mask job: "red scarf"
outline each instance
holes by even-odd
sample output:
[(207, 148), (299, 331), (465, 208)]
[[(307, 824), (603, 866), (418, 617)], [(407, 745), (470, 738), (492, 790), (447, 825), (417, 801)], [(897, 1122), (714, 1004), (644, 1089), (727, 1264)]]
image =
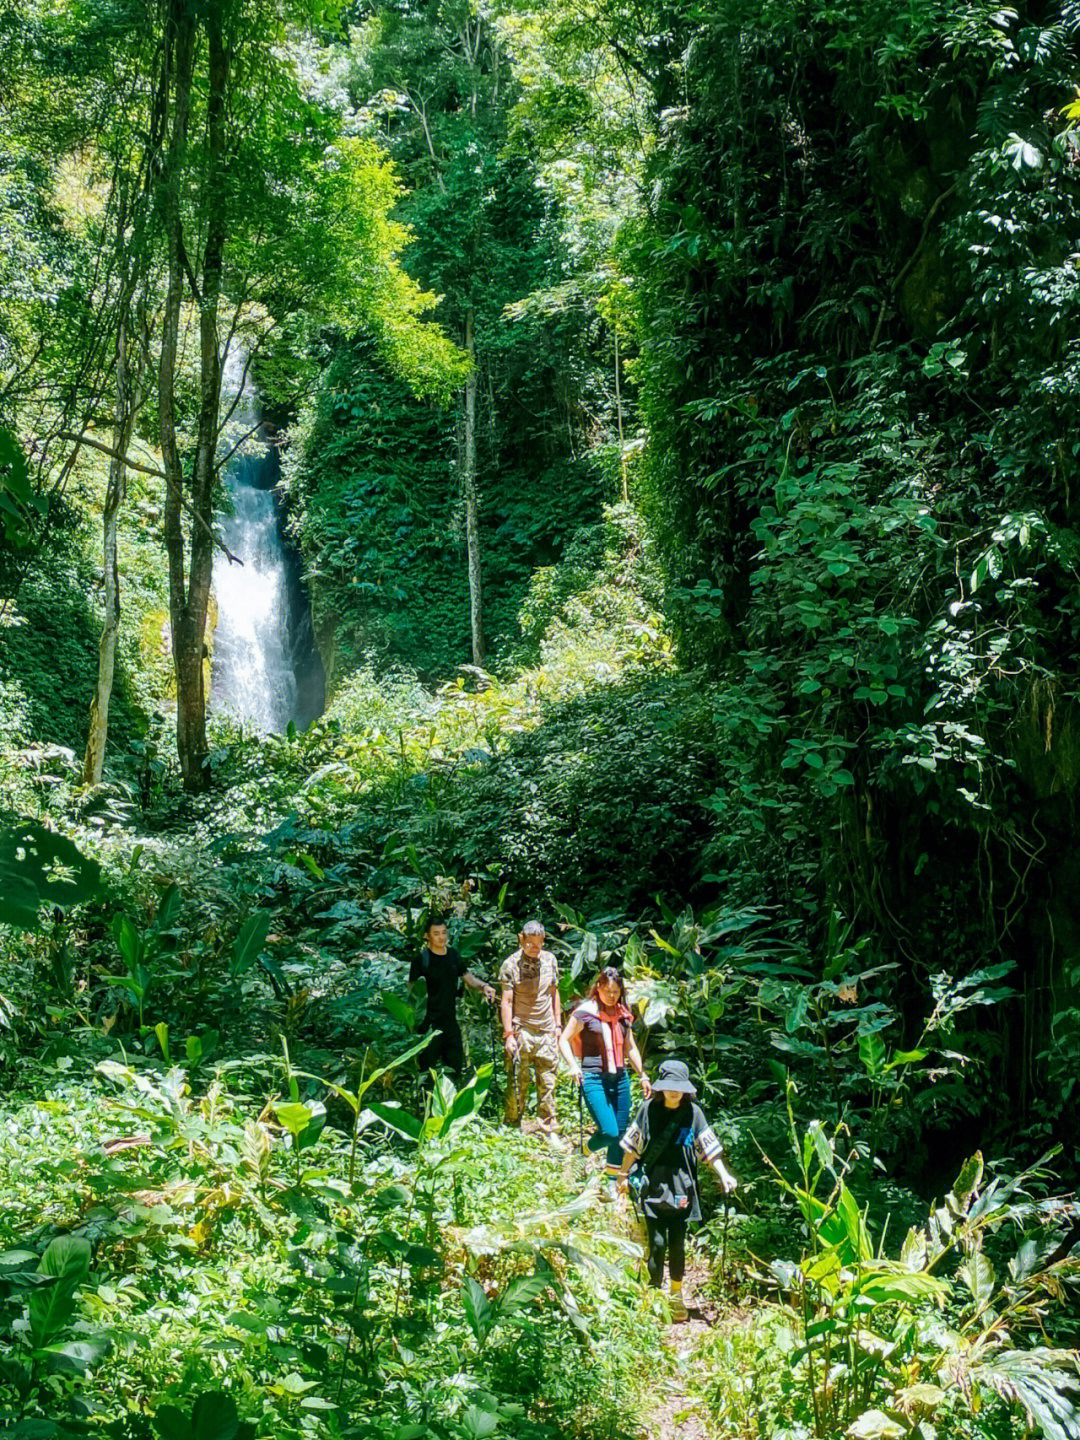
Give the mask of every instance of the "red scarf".
[(596, 1000), (596, 1009), (598, 1017), (605, 1027), (602, 1032), (604, 1043), (604, 1069), (609, 1073), (613, 1073), (624, 1068), (624, 1024), (628, 1021), (632, 1022), (633, 1016), (624, 1004), (618, 1003), (613, 1012), (608, 1011)]

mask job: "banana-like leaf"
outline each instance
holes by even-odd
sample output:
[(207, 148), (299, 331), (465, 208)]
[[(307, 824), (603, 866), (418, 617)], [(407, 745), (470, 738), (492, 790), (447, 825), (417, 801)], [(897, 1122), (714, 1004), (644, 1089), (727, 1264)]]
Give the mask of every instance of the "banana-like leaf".
[(482, 1286), (473, 1277), (466, 1277), (462, 1289), (463, 1304), (467, 1321), (478, 1343), (483, 1344), (493, 1327), (495, 1318), (491, 1305)]
[(230, 965), (230, 976), (234, 979), (238, 978), (254, 965), (265, 942), (271, 925), (271, 916), (267, 910), (255, 910), (245, 921), (235, 940)]
[(80, 1374), (104, 1356), (110, 1348), (110, 1341), (106, 1336), (100, 1335), (48, 1345), (36, 1353), (47, 1361), (51, 1369), (68, 1373)]
[(29, 1313), (32, 1339), (38, 1348), (46, 1346), (66, 1325), (75, 1311), (74, 1291), (89, 1273), (91, 1258), (91, 1245), (82, 1237), (66, 1235), (55, 1238), (43, 1254), (39, 1267), (39, 1274), (52, 1280), (52, 1284), (35, 1289), (29, 1298)]
[(419, 1142), (424, 1132), (424, 1122), (398, 1105), (378, 1102), (373, 1102), (367, 1108), (394, 1132), (414, 1142)]
[(385, 992), (382, 996), (382, 1003), (388, 1014), (410, 1031), (415, 1031), (417, 1015), (416, 1007), (410, 1004), (400, 996), (391, 992)]
[(457, 1093), (448, 1111), (439, 1121), (436, 1133), (440, 1138), (449, 1134), (455, 1126), (479, 1111), (487, 1094), (491, 1082), (492, 1066), (488, 1063), (480, 1068), (472, 1081)]

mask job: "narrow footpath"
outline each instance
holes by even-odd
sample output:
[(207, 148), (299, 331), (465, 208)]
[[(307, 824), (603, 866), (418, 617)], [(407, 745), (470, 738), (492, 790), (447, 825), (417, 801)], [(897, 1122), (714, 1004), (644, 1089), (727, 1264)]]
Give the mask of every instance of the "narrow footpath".
[[(650, 1377), (649, 1392), (652, 1403), (645, 1408), (639, 1422), (640, 1440), (712, 1440), (716, 1432), (709, 1427), (703, 1398), (693, 1393), (692, 1377), (702, 1371), (697, 1355), (722, 1317), (722, 1307), (710, 1293), (711, 1268), (703, 1258), (688, 1253), (685, 1287), (689, 1317), (685, 1322), (668, 1324), (664, 1333), (662, 1363)], [(567, 1200), (572, 1199), (597, 1172), (593, 1164), (585, 1175), (575, 1146), (563, 1171)], [(619, 1206), (620, 1219), (628, 1234), (644, 1247), (645, 1235), (630, 1206)], [(522, 1128), (527, 1132), (533, 1127), (528, 1120)], [(577, 1133), (575, 1116), (574, 1143)]]

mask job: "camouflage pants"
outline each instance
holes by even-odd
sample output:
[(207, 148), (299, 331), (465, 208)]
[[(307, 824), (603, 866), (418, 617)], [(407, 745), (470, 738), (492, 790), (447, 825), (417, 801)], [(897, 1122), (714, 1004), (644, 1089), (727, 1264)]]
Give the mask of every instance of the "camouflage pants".
[(504, 1116), (505, 1124), (519, 1125), (527, 1109), (530, 1080), (530, 1072), (534, 1070), (538, 1098), (537, 1111), (542, 1123), (554, 1126), (556, 1118), (554, 1095), (558, 1062), (557, 1037), (552, 1033), (539, 1033), (521, 1029), (517, 1034), (519, 1048), (513, 1060), (507, 1057), (508, 1081), (506, 1088)]

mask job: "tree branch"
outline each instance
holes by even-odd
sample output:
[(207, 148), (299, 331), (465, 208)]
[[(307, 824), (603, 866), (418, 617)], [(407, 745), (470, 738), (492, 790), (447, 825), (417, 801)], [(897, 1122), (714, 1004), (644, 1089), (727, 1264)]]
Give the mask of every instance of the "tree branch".
[(113, 448), (98, 441), (91, 439), (85, 435), (79, 435), (66, 431), (60, 431), (57, 438), (75, 443), (77, 445), (85, 445), (121, 462), (128, 467), (157, 478), (168, 480), (168, 477), (164, 471), (155, 467), (148, 466), (121, 454)]
[[(140, 463), (97, 441), (65, 431), (59, 432), (57, 438), (74, 442), (77, 446), (84, 445), (91, 447), (131, 468), (154, 477), (163, 479), (169, 484), (169, 478), (163, 470)], [(243, 561), (237, 556), (233, 554), (205, 520), (195, 511), (186, 497), (180, 495), (180, 504), (190, 517), (204, 529), (212, 541), (228, 559), (232, 563), (243, 566)]]

